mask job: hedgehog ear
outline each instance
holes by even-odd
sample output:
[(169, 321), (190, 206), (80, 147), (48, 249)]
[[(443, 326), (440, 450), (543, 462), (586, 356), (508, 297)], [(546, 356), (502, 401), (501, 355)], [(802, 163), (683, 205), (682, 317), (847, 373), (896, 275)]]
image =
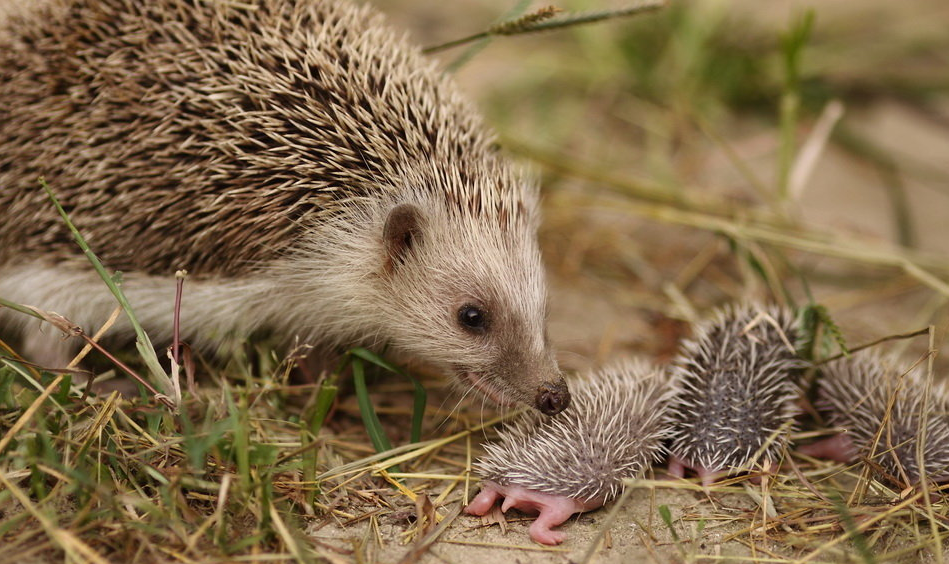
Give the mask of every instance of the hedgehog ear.
[(418, 244), (421, 234), (421, 211), (416, 205), (404, 203), (396, 206), (390, 211), (385, 223), (383, 231), (383, 237), (387, 255), (386, 271), (391, 271), (399, 265), (404, 264), (406, 256), (412, 247)]

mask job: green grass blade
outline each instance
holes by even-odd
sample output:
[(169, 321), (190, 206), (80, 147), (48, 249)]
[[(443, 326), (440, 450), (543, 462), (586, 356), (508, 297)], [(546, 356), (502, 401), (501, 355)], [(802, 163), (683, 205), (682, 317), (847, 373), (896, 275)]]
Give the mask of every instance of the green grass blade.
[[(482, 32), (457, 41), (450, 42), (445, 45), (426, 50), (426, 52), (433, 52), (456, 45), (467, 43), (474, 41), (468, 48), (446, 66), (446, 71), (451, 74), (456, 72), (490, 44), (492, 38), (488, 32)], [(518, 0), (515, 5), (495, 23), (498, 23), (521, 16), (530, 5), (530, 0)]]
[(365, 348), (356, 348), (349, 351), (349, 354), (376, 365), (391, 372), (399, 374), (403, 373), (400, 368)]
[(313, 437), (318, 436), (327, 415), (330, 410), (338, 392), (338, 387), (335, 382), (327, 380), (322, 383), (319, 390), (310, 416), (308, 419), (308, 428)]
[(383, 452), (392, 449), (391, 444), (383, 429), (370, 399), (365, 379), (364, 368), (360, 357), (354, 356), (352, 363), (354, 386), (361, 415), (367, 432), (373, 445), (377, 452)]
[(667, 505), (661, 505), (657, 508), (662, 520), (669, 530), (674, 542), (678, 543), (680, 539), (674, 525), (670, 509)]
[(832, 500), (835, 509), (841, 517), (843, 527), (849, 537), (861, 560), (866, 564), (875, 564), (876, 560), (874, 555), (867, 542), (867, 540), (858, 528), (856, 523), (853, 518), (846, 505), (840, 497), (835, 495)]
[(175, 405), (180, 404), (180, 399), (175, 392), (175, 388), (171, 380), (163, 370), (150, 340), (134, 314), (130, 304), (113, 276), (109, 274), (104, 266), (91, 249), (74, 224), (43, 177), (39, 181), (50, 200), (57, 210), (79, 246), (96, 271), (118, 301), (128, 318), (136, 334), (136, 347), (149, 369), (162, 392), (172, 398)]
[[(301, 433), (301, 448), (303, 452), (301, 466), (304, 482), (316, 482), (318, 455), (317, 448), (314, 444), (337, 395), (338, 389), (334, 379), (328, 379), (323, 381), (318, 391), (313, 405), (310, 409), (305, 421), (305, 425)], [(307, 503), (313, 505), (319, 488), (310, 488), (304, 491)]]
[(238, 402), (235, 402), (229, 390), (225, 388), (224, 398), (228, 416), (226, 420), (228, 428), (231, 432), (230, 455), (236, 466), (239, 483), (244, 493), (248, 494), (252, 491), (254, 482), (251, 472), (250, 453), (250, 416), (248, 412), (249, 406), (246, 391), (242, 391), (239, 396)]
[(43, 320), (43, 317), (30, 309), (18, 304), (9, 301), (2, 298), (0, 298), (0, 307), (5, 307), (23, 314), (29, 315), (38, 319)]
[(411, 432), (410, 439), (413, 444), (421, 441), (421, 429), (427, 402), (427, 393), (421, 383), (408, 372), (392, 364), (369, 350), (362, 348), (350, 350), (350, 354), (361, 359), (376, 365), (391, 372), (404, 376), (410, 380), (414, 387), (413, 410)]
[(801, 102), (800, 81), (801, 57), (812, 32), (815, 16), (813, 10), (808, 10), (793, 24), (791, 28), (782, 38), (782, 50), (785, 81), (780, 101), (780, 138), (778, 170), (778, 189), (781, 202), (787, 200), (790, 174), (795, 156), (797, 142), (796, 137)]

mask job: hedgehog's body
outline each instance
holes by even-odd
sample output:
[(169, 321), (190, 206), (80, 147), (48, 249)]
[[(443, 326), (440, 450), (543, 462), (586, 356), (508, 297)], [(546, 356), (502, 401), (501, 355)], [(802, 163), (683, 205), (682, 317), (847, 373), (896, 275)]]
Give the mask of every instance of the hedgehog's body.
[[(334, 0), (260, 0), (244, 3), (191, 0), (40, 0), (0, 25), (0, 286), (0, 297), (60, 312), (89, 330), (102, 323), (114, 304), (83, 260), (36, 181), (43, 174), (105, 265), (124, 272), (125, 289), (144, 324), (159, 340), (169, 336), (175, 269), (189, 269), (191, 276), (182, 311), (185, 336), (199, 344), (215, 343), (228, 334), (264, 329), (332, 349), (389, 342), (396, 350), (456, 374), (499, 401), (527, 401), (554, 413), (569, 398), (545, 337), (545, 284), (536, 241), (537, 191), (494, 153), (491, 136), (445, 78), (369, 9)], [(37, 337), (32, 325), (27, 347), (49, 349), (56, 340)]]
[(500, 441), (485, 446), (487, 453), (475, 465), (475, 470), (484, 480), (481, 492), (466, 509), (470, 513), (483, 515), (503, 496), (502, 511), (512, 507), (541, 514), (530, 528), (531, 538), (544, 544), (559, 544), (565, 535), (549, 530), (575, 513), (594, 509), (613, 499), (622, 489), (624, 479), (641, 475), (650, 464), (658, 460), (662, 451), (662, 440), (668, 435), (668, 421), (664, 410), (670, 391), (664, 374), (643, 364), (622, 363), (571, 383), (572, 403), (566, 410), (550, 419), (530, 414), (507, 426), (500, 434)]
[(673, 367), (673, 386), (676, 391), (670, 407), (670, 416), (673, 422), (673, 437), (670, 448), (670, 473), (681, 476), (685, 467), (696, 469), (706, 485), (718, 474), (750, 470), (749, 465), (755, 462), (766, 469), (778, 461), (796, 411), (795, 401), (800, 395), (798, 375), (801, 364), (794, 349), (797, 336), (794, 315), (786, 309), (748, 305), (725, 309), (713, 319), (698, 325), (692, 338), (684, 343)]
[[(865, 459), (881, 469), (886, 476), (905, 484), (916, 484), (920, 479), (918, 440), (925, 419), (925, 443), (922, 454), (928, 480), (949, 481), (949, 391), (944, 383), (935, 383), (929, 388), (928, 406), (924, 406), (927, 394), (924, 365), (905, 372), (912, 365), (896, 358), (864, 353), (858, 356), (837, 360), (822, 368), (819, 395), (819, 407), (827, 414), (830, 425), (844, 429), (844, 433), (836, 439), (822, 445), (810, 445), (802, 451), (810, 454), (823, 455), (843, 461), (849, 461), (857, 457)], [(828, 452), (827, 446), (837, 447), (837, 452)]]

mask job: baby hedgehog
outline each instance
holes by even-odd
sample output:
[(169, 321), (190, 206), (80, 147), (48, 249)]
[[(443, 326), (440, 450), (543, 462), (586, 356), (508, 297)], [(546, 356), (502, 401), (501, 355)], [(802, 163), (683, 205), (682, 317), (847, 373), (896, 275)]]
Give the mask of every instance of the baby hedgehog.
[(683, 478), (686, 467), (695, 470), (705, 485), (711, 484), (718, 475), (750, 470), (750, 465), (756, 461), (769, 470), (775, 464), (786, 442), (787, 433), (797, 411), (795, 401), (801, 395), (798, 380), (801, 364), (794, 349), (798, 334), (794, 314), (785, 308), (748, 305), (726, 307), (713, 318), (697, 325), (694, 336), (683, 344), (672, 368), (674, 396), (669, 410), (673, 424), (669, 469), (670, 474)]
[[(123, 271), (123, 288), (140, 321), (156, 342), (170, 340), (175, 270), (191, 272), (180, 314), (184, 339), (210, 349), (229, 336), (267, 332), (291, 344), (296, 336), (329, 357), (354, 346), (382, 348), (434, 367), (502, 404), (527, 403), (550, 415), (564, 409), (570, 398), (546, 335), (546, 285), (536, 237), (539, 216), (536, 185), (497, 152), (493, 136), (443, 72), (368, 7), (339, 0), (28, 0), (0, 23), (0, 297), (62, 313), (92, 333), (108, 318), (115, 301), (89, 266), (36, 181), (43, 174), (95, 252), (109, 268)], [(23, 336), (23, 350), (39, 363), (59, 363), (69, 356), (57, 337), (0, 309), (0, 325)], [(113, 331), (130, 335), (130, 325), (122, 319)]]
[(924, 400), (927, 391), (925, 369), (920, 365), (906, 372), (908, 364), (896, 358), (865, 353), (858, 356), (836, 360), (823, 367), (819, 388), (818, 407), (827, 414), (829, 424), (844, 429), (844, 433), (799, 449), (804, 453), (848, 462), (858, 457), (869, 461), (880, 469), (890, 479), (903, 484), (914, 484), (920, 481), (920, 462), (917, 451), (922, 422), (926, 421), (925, 440), (922, 456), (928, 480), (940, 482), (949, 480), (949, 392), (944, 382), (934, 383), (930, 389), (928, 404), (924, 411)]
[(569, 407), (555, 417), (543, 418), (531, 413), (506, 426), (500, 433), (500, 441), (485, 445), (486, 455), (476, 462), (474, 469), (483, 479), (481, 491), (465, 510), (470, 514), (484, 515), (503, 497), (502, 511), (514, 508), (539, 515), (530, 527), (529, 534), (534, 541), (549, 545), (560, 544), (566, 534), (550, 530), (567, 520), (572, 514), (592, 510), (615, 498), (623, 488), (622, 479), (639, 476), (663, 454), (662, 442), (668, 435), (668, 420), (665, 414), (669, 395), (667, 379), (662, 371), (642, 363), (627, 361), (571, 382), (572, 401)]

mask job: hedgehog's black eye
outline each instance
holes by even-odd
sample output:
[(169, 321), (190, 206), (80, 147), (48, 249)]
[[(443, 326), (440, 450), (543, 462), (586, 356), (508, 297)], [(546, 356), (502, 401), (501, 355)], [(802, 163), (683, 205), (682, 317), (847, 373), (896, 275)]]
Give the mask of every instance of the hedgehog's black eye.
[(485, 332), (487, 328), (487, 316), (484, 310), (472, 305), (465, 305), (460, 308), (458, 312), (458, 321), (463, 328), (473, 333), (481, 334)]

